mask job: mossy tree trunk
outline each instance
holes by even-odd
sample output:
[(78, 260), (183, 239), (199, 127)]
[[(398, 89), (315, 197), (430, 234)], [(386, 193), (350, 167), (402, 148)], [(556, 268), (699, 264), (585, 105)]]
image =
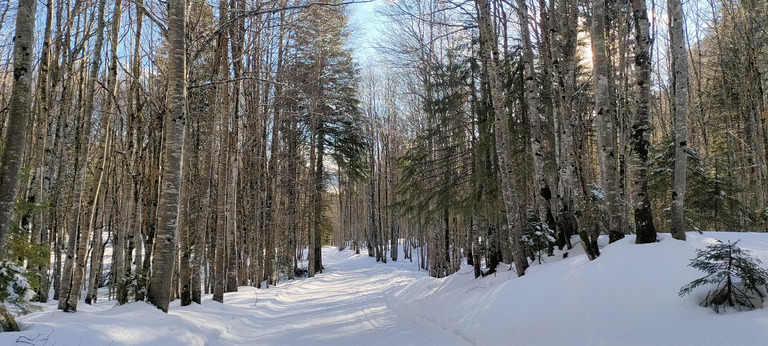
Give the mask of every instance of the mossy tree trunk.
[(18, 190), (18, 178), (24, 152), (26, 127), (31, 113), (32, 93), (32, 59), (34, 52), (34, 23), (37, 0), (19, 0), (16, 24), (16, 33), (14, 37), (14, 60), (13, 83), (8, 115), (8, 126), (3, 147), (2, 164), (0, 168), (0, 256), (4, 255), (9, 229), (10, 221), (13, 215), (15, 201)]

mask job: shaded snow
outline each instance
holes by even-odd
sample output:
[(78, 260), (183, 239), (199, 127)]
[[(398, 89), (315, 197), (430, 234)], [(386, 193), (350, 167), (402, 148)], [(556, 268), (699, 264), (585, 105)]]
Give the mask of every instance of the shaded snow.
[(688, 233), (688, 242), (676, 241), (667, 236), (657, 244), (635, 245), (632, 235), (605, 248), (597, 260), (589, 262), (584, 255), (576, 255), (581, 244), (577, 244), (568, 258), (548, 257), (544, 265), (533, 265), (524, 277), (519, 278), (505, 266), (495, 275), (475, 280), (468, 265), (446, 279), (433, 279), (416, 270), (418, 264), (403, 259), (385, 264), (377, 263), (371, 258), (327, 247), (323, 249), (325, 272), (311, 279), (299, 279), (266, 289), (240, 287), (239, 292), (225, 294), (225, 305), (212, 302), (208, 294), (202, 304), (181, 308), (177, 301), (172, 304), (167, 315), (143, 302), (114, 307), (114, 302), (100, 302), (93, 307), (80, 303), (80, 312), (69, 314), (55, 310), (55, 302), (47, 305), (44, 311), (19, 318), (22, 333), (0, 333), (0, 345), (286, 345), (302, 344), (313, 345), (720, 345), (764, 345), (768, 337), (768, 307), (752, 311), (718, 314), (697, 304), (708, 289), (702, 288), (683, 298), (676, 296), (679, 288), (704, 274), (687, 266), (696, 250), (716, 241), (741, 240), (739, 246), (752, 250), (756, 256), (768, 263), (768, 234), (742, 233)]

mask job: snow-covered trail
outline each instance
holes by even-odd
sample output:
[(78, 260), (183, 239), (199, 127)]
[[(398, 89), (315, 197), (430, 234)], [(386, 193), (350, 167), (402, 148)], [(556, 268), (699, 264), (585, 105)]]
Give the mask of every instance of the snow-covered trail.
[(17, 319), (24, 331), (17, 333), (0, 333), (0, 345), (335, 345), (523, 345), (527, 346), (580, 345), (766, 345), (768, 338), (768, 306), (745, 312), (731, 309), (721, 315), (698, 304), (712, 287), (702, 287), (684, 297), (677, 296), (680, 287), (703, 275), (688, 265), (698, 250), (720, 241), (734, 241), (768, 264), (768, 233), (688, 232), (688, 241), (682, 242), (663, 234), (659, 243), (636, 245), (632, 235), (605, 247), (597, 260), (590, 261), (575, 247), (566, 259), (561, 255), (543, 258), (544, 265), (532, 265), (521, 279), (504, 264), (496, 274), (474, 279), (472, 266), (464, 266), (459, 272), (442, 279), (429, 278), (426, 272), (416, 270), (417, 263), (404, 260), (382, 264), (367, 256), (329, 248), (323, 248), (325, 271), (314, 278), (300, 278), (265, 290), (241, 286), (239, 292), (224, 294), (225, 304), (213, 303), (210, 295), (204, 296), (202, 305), (180, 306), (178, 301), (172, 302), (168, 315), (143, 302), (115, 307), (114, 301), (102, 301), (92, 306), (79, 303), (80, 312), (72, 314), (57, 311), (52, 301), (43, 310)]
[[(261, 345), (270, 344), (326, 344), (391, 345), (394, 339), (399, 344), (425, 345), (429, 344), (452, 345), (468, 344), (464, 340), (451, 332), (411, 314), (394, 302), (393, 294), (418, 277), (425, 276), (424, 272), (414, 272), (415, 263), (401, 261), (386, 264), (376, 263), (368, 256), (355, 255), (349, 251), (340, 252), (327, 246), (323, 251), (325, 271), (313, 278), (291, 281), (266, 290), (258, 290), (251, 288), (240, 288), (243, 292), (225, 295), (225, 303), (237, 308), (242, 315), (232, 316), (238, 322), (221, 321), (221, 329), (227, 329), (215, 340), (208, 340), (214, 344), (246, 344), (255, 342)], [(205, 320), (216, 318), (201, 316), (194, 318)]]
[(44, 311), (21, 317), (19, 321), (24, 332), (18, 333), (0, 333), (0, 345), (272, 345), (391, 345), (394, 341), (399, 345), (461, 345), (469, 343), (452, 332), (411, 313), (406, 305), (395, 298), (396, 293), (415, 280), (425, 277), (427, 273), (416, 271), (416, 263), (403, 260), (382, 264), (365, 255), (355, 255), (350, 251), (338, 251), (330, 246), (323, 249), (324, 272), (311, 279), (304, 278), (287, 282), (265, 289), (240, 287), (238, 293), (225, 293), (223, 305), (212, 301), (210, 295), (204, 297), (203, 304), (181, 307), (178, 301), (172, 302), (169, 314), (164, 314), (148, 304), (136, 303), (114, 308), (114, 301), (102, 301), (92, 307), (80, 302), (80, 312), (69, 314), (56, 311), (54, 303), (47, 306)]

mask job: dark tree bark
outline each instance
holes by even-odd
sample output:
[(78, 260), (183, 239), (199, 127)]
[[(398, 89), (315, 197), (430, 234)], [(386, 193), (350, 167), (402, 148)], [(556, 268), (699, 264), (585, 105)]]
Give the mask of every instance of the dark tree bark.
[(630, 178), (632, 201), (634, 210), (636, 233), (636, 244), (652, 243), (656, 241), (656, 230), (654, 225), (650, 200), (647, 191), (651, 125), (649, 115), (650, 110), (651, 58), (650, 48), (652, 43), (649, 32), (650, 28), (645, 0), (632, 0), (635, 34), (635, 54), (634, 61), (635, 67), (636, 93), (635, 110), (632, 121), (630, 137)]

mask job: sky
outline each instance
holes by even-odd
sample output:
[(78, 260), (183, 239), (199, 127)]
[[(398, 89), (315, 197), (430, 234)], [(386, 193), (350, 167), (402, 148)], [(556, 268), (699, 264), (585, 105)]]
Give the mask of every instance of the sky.
[(353, 48), (354, 52), (353, 56), (357, 63), (364, 66), (376, 53), (374, 48), (378, 40), (376, 39), (381, 35), (378, 30), (382, 20), (381, 16), (376, 14), (376, 7), (383, 5), (385, 1), (381, 0), (374, 0), (369, 2), (353, 4), (349, 6), (349, 27), (351, 34), (348, 43), (349, 47)]

